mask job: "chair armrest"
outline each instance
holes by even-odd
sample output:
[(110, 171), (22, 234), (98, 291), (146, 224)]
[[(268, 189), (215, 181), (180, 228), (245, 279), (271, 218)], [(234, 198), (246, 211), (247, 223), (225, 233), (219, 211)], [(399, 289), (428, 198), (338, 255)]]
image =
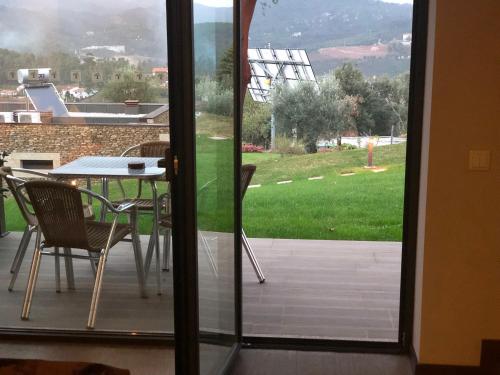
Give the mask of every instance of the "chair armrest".
[(134, 207), (135, 207), (135, 203), (131, 202), (127, 202), (119, 205), (116, 209), (118, 212), (122, 212), (127, 211)]
[(16, 186), (16, 194), (18, 195), (20, 203), (22, 206), (22, 210), (32, 215), (35, 215), (33, 211), (29, 209), (28, 204), (31, 205), (31, 203), (27, 197), (25, 193), (22, 192), (23, 189), (25, 189), (25, 185), (26, 181), (15, 177), (13, 176), (7, 176), (7, 178), (11, 179), (20, 184)]
[(11, 168), (12, 172), (16, 172), (21, 173), (28, 174), (40, 177), (48, 178), (52, 178), (48, 173), (36, 171), (35, 170), (20, 168)]
[(140, 144), (138, 144), (133, 146), (132, 146), (128, 148), (123, 152), (122, 153), (121, 155), (120, 153), (120, 157), (123, 157), (130, 153), (132, 151), (140, 147)]
[(83, 188), (77, 188), (81, 193), (86, 194), (96, 199), (105, 204), (106, 207), (112, 212), (116, 214), (118, 214), (126, 211), (135, 206), (135, 203), (129, 202), (124, 203), (119, 206), (118, 208), (114, 207), (112, 203), (107, 199), (101, 195), (98, 194), (90, 190)]

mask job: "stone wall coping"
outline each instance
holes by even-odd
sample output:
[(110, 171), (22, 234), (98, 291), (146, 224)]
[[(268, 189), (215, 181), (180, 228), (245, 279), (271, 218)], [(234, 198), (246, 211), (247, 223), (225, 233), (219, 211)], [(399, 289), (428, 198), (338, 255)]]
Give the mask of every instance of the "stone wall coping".
[(150, 124), (146, 123), (88, 123), (52, 123), (48, 124), (38, 123), (0, 123), (0, 126), (13, 126), (11, 127), (20, 126), (27, 126), (40, 127), (47, 126), (62, 127), (66, 126), (99, 127), (137, 127), (135, 128), (142, 127), (158, 128), (165, 127), (169, 127), (169, 124), (165, 123), (154, 123)]

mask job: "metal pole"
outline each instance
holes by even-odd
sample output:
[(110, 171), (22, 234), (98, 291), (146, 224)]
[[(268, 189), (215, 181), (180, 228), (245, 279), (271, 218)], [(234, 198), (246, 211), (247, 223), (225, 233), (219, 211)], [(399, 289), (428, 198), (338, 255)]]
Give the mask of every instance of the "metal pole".
[(391, 134), (390, 143), (392, 146), (393, 142), (394, 128), (394, 125), (392, 125), (391, 128)]
[(275, 136), (276, 138), (275, 119), (274, 114), (272, 114), (271, 117), (271, 150), (274, 151), (275, 149)]
[(368, 149), (368, 158), (367, 165), (369, 168), (373, 167), (373, 142), (370, 140), (368, 143), (367, 147)]

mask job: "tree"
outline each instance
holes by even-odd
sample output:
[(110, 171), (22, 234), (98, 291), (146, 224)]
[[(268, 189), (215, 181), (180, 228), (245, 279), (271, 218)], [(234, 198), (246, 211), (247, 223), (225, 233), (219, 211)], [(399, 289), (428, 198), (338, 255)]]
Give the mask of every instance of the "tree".
[(232, 89), (234, 85), (233, 81), (234, 73), (234, 52), (232, 46), (225, 51), (217, 67), (216, 74), (216, 80), (220, 89), (225, 90)]
[(372, 88), (373, 94), (376, 98), (377, 102), (372, 109), (373, 116), (376, 121), (376, 128), (379, 134), (389, 134), (393, 128), (395, 134), (405, 133), (407, 129), (408, 99), (409, 91), (409, 74), (404, 74), (392, 79), (386, 77), (382, 77), (377, 79), (372, 82)]
[(323, 79), (320, 83), (321, 92), (320, 96), (322, 108), (322, 114), (325, 118), (327, 124), (324, 135), (328, 138), (336, 137), (338, 140), (346, 130), (356, 130), (356, 123), (355, 119), (357, 104), (356, 97), (345, 94), (341, 88), (338, 80), (332, 74)]
[(133, 73), (129, 71), (125, 71), (122, 75), (123, 79), (119, 81), (112, 81), (107, 83), (104, 87), (102, 93), (103, 97), (113, 102), (123, 102), (126, 100), (138, 100), (141, 102), (154, 102), (158, 98), (160, 89), (152, 85), (149, 79), (147, 79), (142, 82), (135, 82)]
[(285, 84), (278, 86), (275, 91), (273, 97), (273, 110), (277, 126), (277, 131), (287, 136), (295, 136), (302, 141), (305, 145), (306, 152), (311, 153), (317, 152), (317, 143), (321, 136), (325, 135), (328, 129), (329, 123), (327, 119), (335, 118), (335, 114), (331, 113), (325, 114), (333, 107), (326, 108), (322, 103), (320, 90), (315, 82), (300, 82), (295, 87), (291, 87)]
[(270, 143), (271, 134), (270, 127), (272, 108), (270, 104), (256, 102), (248, 96), (247, 97), (244, 104), (242, 131), (242, 137), (243, 141), (251, 144), (268, 147)]
[(369, 108), (374, 104), (370, 95), (370, 87), (364, 78), (362, 72), (358, 69), (354, 67), (351, 63), (343, 64), (343, 65), (334, 72), (335, 77), (339, 83), (339, 85), (345, 96), (349, 96), (355, 99), (356, 105), (356, 115), (355, 113), (356, 128), (359, 134), (366, 134), (371, 135), (375, 126), (375, 122), (370, 112)]

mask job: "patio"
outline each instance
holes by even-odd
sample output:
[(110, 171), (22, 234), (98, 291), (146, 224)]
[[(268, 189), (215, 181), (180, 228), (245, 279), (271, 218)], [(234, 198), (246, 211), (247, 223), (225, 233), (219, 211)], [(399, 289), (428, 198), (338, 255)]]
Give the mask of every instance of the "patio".
[[(267, 279), (265, 284), (259, 284), (245, 254), (243, 258), (244, 269), (243, 288), (244, 334), (251, 335), (294, 336), (362, 340), (393, 341), (397, 339), (401, 248), (401, 244), (396, 242), (371, 242), (250, 239)], [(65, 287), (64, 269), (62, 265), (62, 293), (55, 293), (53, 258), (43, 258), (29, 321), (21, 321), (20, 315), (33, 247), (31, 243), (13, 292), (9, 293), (7, 287), (10, 277), (9, 268), (22, 234), (15, 232), (0, 240), (0, 315), (2, 327), (17, 328), (31, 328), (84, 329), (90, 304), (93, 276), (87, 260), (74, 261), (76, 291), (68, 291)], [(139, 297), (131, 244), (121, 243), (114, 248), (107, 263), (95, 330), (145, 332), (173, 332), (173, 297), (171, 272), (162, 272), (162, 296), (156, 295), (154, 277), (151, 272), (148, 282), (149, 297), (145, 300)], [(231, 314), (231, 310), (225, 307), (214, 308), (213, 304), (221, 301), (221, 283), (229, 281), (215, 279), (200, 249), (200, 262), (202, 327), (221, 327), (221, 321), (227, 321), (227, 313)], [(142, 250), (144, 254), (148, 238), (142, 237)], [(207, 234), (207, 240), (217, 247), (214, 238)], [(231, 302), (231, 295), (222, 302)], [(218, 258), (219, 265), (225, 260)]]
[(249, 335), (345, 339), (350, 340), (397, 341), (401, 258), (401, 242), (337, 241), (269, 239), (251, 239), (254, 250), (266, 276), (266, 282), (262, 285), (257, 283), (255, 275), (244, 254), (243, 294), (244, 334)]

